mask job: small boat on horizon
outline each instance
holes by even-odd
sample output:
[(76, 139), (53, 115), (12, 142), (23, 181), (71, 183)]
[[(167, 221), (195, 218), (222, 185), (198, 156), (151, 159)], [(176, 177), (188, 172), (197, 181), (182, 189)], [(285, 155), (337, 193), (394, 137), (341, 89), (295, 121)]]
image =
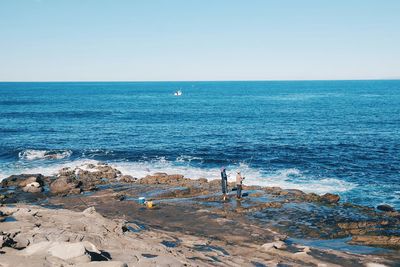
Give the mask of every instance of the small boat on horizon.
[(182, 95), (182, 91), (180, 90), (179, 90), (175, 92), (174, 95), (175, 96), (181, 96)]

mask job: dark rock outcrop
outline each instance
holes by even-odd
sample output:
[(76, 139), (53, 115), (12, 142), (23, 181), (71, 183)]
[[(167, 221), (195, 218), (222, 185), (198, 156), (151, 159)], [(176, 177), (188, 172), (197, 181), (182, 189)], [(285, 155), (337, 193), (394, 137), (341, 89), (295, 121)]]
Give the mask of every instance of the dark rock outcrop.
[(45, 182), (45, 177), (41, 174), (22, 174), (18, 175), (12, 175), (6, 178), (1, 181), (1, 186), (4, 187), (15, 186), (20, 187), (24, 187), (29, 184), (35, 182), (39, 183), (41, 185), (39, 186), (43, 186)]
[(130, 175), (122, 175), (119, 180), (120, 182), (129, 183), (133, 183), (137, 181), (138, 179), (134, 177), (133, 177)]
[(340, 196), (335, 194), (327, 193), (321, 196), (321, 201), (326, 202), (324, 203), (334, 204), (338, 203), (340, 199)]
[(400, 236), (391, 236), (371, 235), (355, 235), (357, 236), (353, 236), (351, 241), (350, 242), (350, 243), (355, 244), (360, 244), (373, 246), (377, 246), (395, 248), (397, 249), (400, 248)]
[(189, 181), (192, 179), (186, 178), (185, 179), (183, 175), (177, 174), (169, 175), (165, 173), (155, 173), (152, 175), (148, 175), (145, 177), (139, 180), (140, 185), (141, 184), (166, 184), (174, 186), (182, 186), (186, 185), (191, 182)]
[[(120, 171), (105, 163), (101, 163), (99, 164), (86, 164), (73, 168), (64, 168), (60, 170), (58, 175), (61, 179), (61, 177), (65, 177), (73, 181), (79, 182), (79, 188), (84, 191), (92, 191), (97, 189), (97, 185), (101, 184), (105, 184), (111, 182), (116, 182), (121, 175)], [(64, 184), (65, 188), (65, 180), (64, 183), (60, 181), (60, 185)]]
[(62, 176), (60, 177), (50, 184), (50, 192), (53, 194), (61, 195), (74, 194), (80, 193), (80, 191), (79, 187), (82, 183), (71, 177), (66, 176)]
[(395, 210), (392, 206), (385, 204), (381, 204), (383, 205), (379, 205), (378, 204), (377, 209), (385, 212), (395, 212)]

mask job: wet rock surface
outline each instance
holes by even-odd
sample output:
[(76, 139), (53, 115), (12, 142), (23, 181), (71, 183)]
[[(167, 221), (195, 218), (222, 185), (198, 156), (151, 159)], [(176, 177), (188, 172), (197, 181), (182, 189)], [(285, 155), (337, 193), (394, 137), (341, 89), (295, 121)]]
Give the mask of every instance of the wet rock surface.
[[(193, 255), (179, 262), (191, 265), (190, 260), (206, 265), (215, 262), (229, 263), (227, 258), (240, 255), (241, 262), (235, 264), (242, 265), (251, 264), (250, 255), (259, 263), (264, 263), (282, 262), (293, 266), (327, 264), (336, 264), (339, 257), (343, 266), (356, 266), (365, 265), (371, 258), (367, 255), (362, 255), (362, 247), (358, 250), (358, 245), (378, 247), (391, 250), (376, 250), (373, 257), (378, 257), (379, 262), (392, 266), (400, 260), (397, 256), (400, 248), (400, 217), (398, 212), (390, 210), (384, 212), (369, 208), (340, 202), (340, 196), (332, 194), (320, 195), (275, 187), (244, 186), (244, 191), (248, 196), (236, 201), (235, 192), (231, 192), (227, 201), (221, 201), (220, 180), (190, 179), (178, 174), (155, 173), (140, 179), (122, 174), (111, 166), (101, 164), (60, 170), (57, 176), (46, 180), (38, 187), (50, 189), (34, 193), (23, 190), (33, 180), (21, 179), (10, 179), (0, 193), (6, 195), (2, 203), (10, 203), (17, 199), (47, 207), (65, 208), (80, 213), (92, 205), (100, 215), (117, 220), (124, 219), (125, 223), (121, 227), (123, 233), (140, 233), (152, 230), (168, 233), (166, 238), (158, 240), (162, 248), (172, 250), (182, 248), (182, 234), (206, 240), (206, 248), (198, 244), (191, 246), (192, 250), (203, 255)], [(301, 243), (292, 243), (287, 241), (287, 236), (301, 240), (344, 240), (342, 247), (347, 248), (358, 255), (349, 256), (336, 247), (331, 248), (334, 252), (327, 252), (317, 247), (303, 249)], [(37, 235), (37, 240), (12, 232), (4, 232), (0, 223), (4, 247), (22, 249), (40, 241), (48, 241), (49, 237)], [(91, 238), (76, 236), (53, 241), (74, 242), (89, 241), (101, 252), (101, 244)], [(143, 251), (138, 258), (160, 262), (159, 254), (147, 251)], [(10, 217), (22, 220), (19, 213), (10, 214), (5, 209), (0, 217), (0, 221)], [(138, 203), (138, 197), (143, 197), (152, 202), (152, 207), (148, 208)], [(241, 246), (259, 248), (253, 253), (246, 250), (239, 252)], [(87, 261), (90, 257), (80, 255), (78, 260)], [(21, 188), (19, 184), (26, 180), (25, 186)], [(146, 258), (143, 254), (155, 255)], [(63, 225), (67, 229), (76, 227)], [(12, 189), (14, 194), (8, 195)]]
[(395, 209), (389, 205), (385, 204), (381, 204), (383, 205), (378, 205), (377, 208), (379, 210), (387, 212), (395, 212)]
[(45, 181), (45, 177), (43, 175), (39, 174), (21, 174), (19, 175), (12, 175), (6, 178), (1, 181), (1, 185), (2, 187), (6, 187), (15, 186), (23, 188), (24, 187), (28, 184), (33, 182), (37, 182), (42, 186), (43, 186)]
[(53, 194), (66, 195), (71, 194), (75, 194), (80, 193), (80, 187), (82, 183), (77, 179), (75, 177), (67, 176), (60, 176), (50, 184), (50, 192)]

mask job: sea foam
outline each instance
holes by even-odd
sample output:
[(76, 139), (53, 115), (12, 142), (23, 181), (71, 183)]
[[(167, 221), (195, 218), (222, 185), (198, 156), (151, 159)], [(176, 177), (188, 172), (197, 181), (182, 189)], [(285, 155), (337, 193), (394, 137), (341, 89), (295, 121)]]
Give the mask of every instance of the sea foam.
[(25, 160), (42, 160), (47, 159), (45, 160), (52, 159), (62, 159), (70, 157), (72, 155), (72, 151), (70, 150), (42, 150), (26, 149), (28, 150), (21, 151), (18, 155), (20, 159)]
[[(328, 192), (337, 193), (350, 191), (357, 186), (356, 184), (333, 178), (318, 178), (303, 174), (303, 172), (295, 168), (283, 169), (266, 172), (250, 166), (245, 162), (226, 166), (227, 170), (228, 180), (232, 182), (235, 181), (236, 171), (240, 170), (245, 179), (244, 183), (248, 185), (273, 186), (289, 189), (298, 189), (307, 192), (313, 192), (319, 194), (323, 194)], [(164, 172), (170, 174), (181, 174), (188, 178), (196, 179), (199, 178), (205, 178), (209, 180), (216, 179), (220, 179), (220, 168), (208, 168), (192, 166), (190, 162), (195, 159), (183, 156), (174, 161), (169, 161), (164, 156), (153, 160), (132, 162), (125, 161), (119, 162), (107, 162), (112, 166), (118, 169), (124, 174), (139, 178), (158, 172)], [(67, 167), (87, 166), (89, 164), (98, 164), (100, 161), (88, 159), (80, 159), (68, 162), (43, 164), (29, 167), (20, 167), (6, 172), (0, 173), (0, 180), (12, 174), (25, 173), (40, 173), (44, 175), (55, 175), (61, 169)], [(202, 160), (197, 157), (196, 160)]]

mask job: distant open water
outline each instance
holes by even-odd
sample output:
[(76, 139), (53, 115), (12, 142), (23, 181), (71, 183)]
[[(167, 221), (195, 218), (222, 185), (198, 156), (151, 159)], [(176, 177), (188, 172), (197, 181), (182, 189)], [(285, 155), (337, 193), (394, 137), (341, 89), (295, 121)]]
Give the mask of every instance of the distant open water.
[[(339, 193), (344, 201), (373, 206), (384, 202), (400, 209), (400, 81), (387, 81), (304, 81), (282, 82), (184, 82), (86, 83), (0, 83), (0, 179), (15, 173), (35, 173), (52, 174), (64, 166), (73, 166), (89, 162), (103, 161), (111, 163), (126, 173), (140, 178), (154, 171), (184, 174), (189, 177), (218, 178), (220, 166), (228, 166), (230, 179), (234, 179), (234, 170), (240, 168), (246, 177), (246, 183), (299, 189), (316, 193), (334, 192)], [(181, 97), (172, 96), (177, 89), (184, 91)]]

